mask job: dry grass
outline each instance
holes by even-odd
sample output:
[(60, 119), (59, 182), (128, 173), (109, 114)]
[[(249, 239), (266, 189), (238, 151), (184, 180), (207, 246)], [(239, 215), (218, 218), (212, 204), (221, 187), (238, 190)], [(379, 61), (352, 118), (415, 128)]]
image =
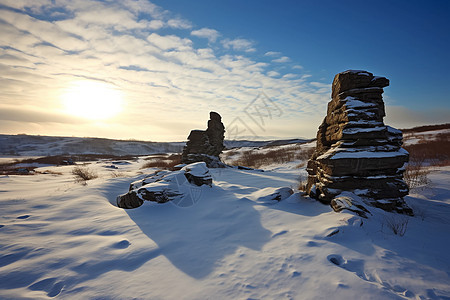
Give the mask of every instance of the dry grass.
[(172, 154), (168, 156), (166, 155), (159, 155), (150, 157), (145, 160), (150, 160), (142, 166), (141, 169), (150, 168), (166, 169), (171, 170), (177, 165), (181, 163), (181, 154)]
[(111, 171), (111, 178), (115, 178), (124, 177), (127, 175), (125, 173), (117, 171), (113, 171), (112, 173)]
[(394, 215), (390, 216), (385, 216), (383, 225), (386, 225), (387, 228), (391, 230), (396, 235), (403, 236), (406, 232), (409, 220), (410, 219), (406, 216), (402, 215)]
[(439, 166), (446, 166), (450, 165), (450, 133), (441, 133), (433, 137), (429, 137), (429, 139), (421, 139), (418, 143), (404, 146), (404, 147), (410, 154), (410, 161), (414, 162), (421, 161), (426, 164), (430, 165)]
[(63, 173), (49, 170), (44, 170), (46, 171), (38, 172), (36, 173), (43, 174), (58, 175), (63, 175)]
[(86, 167), (82, 167), (78, 166), (72, 169), (72, 173), (75, 177), (75, 180), (78, 182), (83, 182), (85, 183), (86, 181), (94, 179), (98, 177), (98, 175), (93, 171)]
[(259, 168), (266, 165), (276, 164), (280, 164), (289, 162), (297, 160), (305, 160), (309, 159), (312, 154), (314, 148), (302, 149), (301, 145), (297, 145), (293, 147), (280, 148), (276, 149), (263, 151), (251, 150), (243, 152), (239, 159), (235, 160), (231, 162), (232, 165), (236, 165), (254, 168)]
[(430, 168), (425, 166), (424, 165), (423, 160), (421, 161), (411, 161), (406, 165), (404, 175), (404, 179), (410, 189), (425, 185), (429, 182), (428, 177), (429, 172), (430, 174)]
[(445, 123), (447, 124), (429, 125), (421, 126), (408, 129), (401, 129), (401, 130), (404, 134), (407, 133), (416, 133), (420, 132), (433, 131), (445, 129), (450, 129), (450, 123)]
[(64, 155), (48, 156), (36, 158), (18, 160), (14, 163), (34, 163), (56, 165), (67, 165), (72, 163), (81, 162), (92, 161), (96, 161), (104, 159), (117, 160), (133, 160), (137, 157), (128, 155), (123, 156), (100, 154), (81, 154), (79, 155)]
[(429, 182), (428, 175), (430, 173), (433, 166), (446, 166), (450, 165), (450, 133), (443, 133), (433, 136), (422, 136), (418, 143), (404, 146), (405, 149), (409, 152), (410, 156), (409, 163), (405, 166), (404, 179), (410, 188), (416, 188), (425, 185)]
[[(17, 159), (13, 162), (1, 163), (0, 166), (0, 175), (31, 175), (38, 174), (43, 172), (34, 172), (37, 167), (36, 164), (50, 165), (54, 165), (58, 166), (63, 165), (73, 165), (79, 162), (97, 161), (102, 159), (121, 160), (134, 160), (137, 156), (118, 156), (114, 155), (92, 154), (84, 154), (82, 155), (64, 155), (48, 156), (36, 158), (22, 159)], [(46, 174), (50, 173), (50, 171), (44, 171)], [(16, 166), (20, 164), (23, 166)], [(28, 172), (23, 171), (26, 169)]]
[(299, 185), (298, 186), (298, 190), (302, 192), (306, 192), (307, 178), (308, 177), (306, 177), (301, 174), (300, 176), (299, 174), (298, 181)]

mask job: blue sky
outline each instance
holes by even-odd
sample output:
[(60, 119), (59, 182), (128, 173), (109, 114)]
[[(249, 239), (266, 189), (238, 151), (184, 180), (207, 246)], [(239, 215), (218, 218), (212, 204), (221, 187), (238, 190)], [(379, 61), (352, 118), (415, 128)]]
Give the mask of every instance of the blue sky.
[(449, 105), (450, 99), (449, 75), (450, 61), (448, 56), (450, 45), (450, 1), (359, 1), (279, 1), (257, 0), (241, 1), (237, 0), (217, 1), (168, 1), (156, 0), (154, 2), (195, 21), (198, 26), (213, 27), (227, 36), (238, 36), (253, 40), (261, 51), (279, 51), (301, 65), (317, 79), (331, 82), (335, 74), (347, 69), (364, 69), (389, 77), (393, 83), (389, 89), (389, 94), (400, 102), (407, 101), (411, 108), (421, 109), (429, 108), (430, 102), (423, 99), (432, 100), (435, 105)]
[(185, 139), (191, 128), (205, 128), (209, 110), (216, 110), (222, 115), (225, 126), (240, 126), (239, 137), (270, 138), (313, 137), (325, 114), (334, 75), (348, 69), (364, 69), (391, 80), (391, 85), (385, 89), (384, 99), (387, 106), (386, 123), (401, 128), (427, 124), (450, 122), (449, 87), (450, 1), (253, 1), (165, 1), (159, 0), (91, 1), (1, 0), (0, 8), (0, 133), (11, 133), (90, 136), (168, 141)]

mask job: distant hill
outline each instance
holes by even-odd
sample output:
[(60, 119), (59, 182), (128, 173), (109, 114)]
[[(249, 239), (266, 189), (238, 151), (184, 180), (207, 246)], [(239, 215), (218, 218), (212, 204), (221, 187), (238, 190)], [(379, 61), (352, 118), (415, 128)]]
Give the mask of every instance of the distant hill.
[[(181, 152), (186, 142), (156, 142), (125, 140), (118, 140), (102, 138), (59, 137), (53, 136), (17, 135), (0, 135), (0, 155), (7, 156), (45, 156), (62, 155), (85, 154), (104, 154), (121, 156), (122, 155), (147, 155), (161, 153), (177, 153)], [(240, 140), (226, 141), (224, 143), (227, 148), (246, 147), (260, 147), (270, 145), (279, 145), (306, 142), (310, 140), (300, 139), (292, 139), (288, 140), (282, 140), (260, 141)]]
[(183, 142), (152, 142), (125, 140), (119, 140), (100, 138), (59, 137), (49, 136), (17, 135), (0, 135), (0, 155), (35, 156), (66, 155), (64, 154), (99, 154), (122, 155), (143, 155), (161, 153), (173, 153), (181, 151), (185, 143)]
[(402, 129), (400, 130), (404, 133), (416, 133), (429, 131), (433, 131), (446, 129), (450, 129), (450, 123), (445, 123), (447, 124), (429, 125), (421, 126), (408, 129)]
[[(0, 155), (5, 156), (41, 156), (62, 155), (87, 154), (128, 155), (147, 155), (161, 153), (177, 153), (181, 152), (186, 142), (157, 142), (126, 140), (120, 140), (100, 138), (61, 137), (51, 136), (19, 135), (4, 135), (0, 134)], [(229, 149), (243, 147), (254, 147), (273, 146), (309, 142), (314, 139), (286, 139), (284, 140), (254, 141), (248, 140), (225, 140), (224, 145)], [(407, 136), (412, 134), (450, 129), (450, 123), (445, 124), (421, 126), (402, 130)]]

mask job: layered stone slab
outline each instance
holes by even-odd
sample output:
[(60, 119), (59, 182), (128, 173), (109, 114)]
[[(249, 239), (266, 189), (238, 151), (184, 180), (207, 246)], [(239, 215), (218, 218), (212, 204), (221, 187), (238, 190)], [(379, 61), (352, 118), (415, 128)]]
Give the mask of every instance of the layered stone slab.
[(401, 131), (385, 125), (383, 121), (385, 114), (384, 102), (382, 98), (383, 88), (389, 85), (389, 80), (383, 77), (374, 76), (369, 71), (349, 70), (335, 75), (332, 88), (332, 99), (328, 104), (327, 114), (318, 130), (316, 149), (308, 163), (307, 168), (308, 175), (307, 194), (325, 203), (331, 203), (333, 199), (343, 192), (350, 192), (367, 199), (370, 204), (387, 210), (391, 210), (412, 215), (412, 211), (403, 200), (403, 197), (408, 194), (408, 187), (403, 180), (404, 164), (408, 161), (409, 155), (407, 151), (402, 148), (402, 135)]
[(221, 121), (221, 116), (215, 112), (210, 112), (210, 119), (208, 122), (207, 130), (192, 130), (188, 136), (188, 140), (182, 154), (182, 164), (187, 164), (204, 161), (208, 167), (226, 167), (221, 161), (219, 156), (225, 147), (223, 145), (225, 129), (223, 124)]

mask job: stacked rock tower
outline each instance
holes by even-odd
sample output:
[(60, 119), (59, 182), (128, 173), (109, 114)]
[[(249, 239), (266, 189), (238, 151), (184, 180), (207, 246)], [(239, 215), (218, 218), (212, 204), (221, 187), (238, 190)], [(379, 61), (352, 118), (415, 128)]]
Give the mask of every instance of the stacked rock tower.
[(219, 156), (225, 147), (223, 145), (225, 129), (223, 124), (221, 121), (221, 116), (215, 112), (210, 112), (210, 119), (208, 122), (208, 126), (206, 131), (202, 130), (192, 130), (188, 136), (188, 140), (182, 154), (182, 163), (187, 164), (201, 161), (206, 162), (208, 167), (223, 167), (225, 166), (220, 160)]
[(383, 88), (389, 85), (389, 80), (383, 77), (378, 77), (366, 71), (349, 70), (335, 75), (332, 87), (332, 99), (328, 104), (327, 115), (320, 126), (317, 135), (317, 144), (316, 149), (307, 165), (308, 179), (306, 191), (309, 195), (325, 203), (330, 203), (333, 199), (344, 191), (351, 192), (367, 200), (371, 205), (390, 211), (395, 211), (401, 213), (412, 214), (412, 210), (404, 202), (403, 197), (408, 194), (408, 187), (403, 180), (404, 164), (409, 160), (409, 153), (402, 148), (402, 132), (384, 124), (383, 119), (385, 115), (384, 103), (382, 98)]

